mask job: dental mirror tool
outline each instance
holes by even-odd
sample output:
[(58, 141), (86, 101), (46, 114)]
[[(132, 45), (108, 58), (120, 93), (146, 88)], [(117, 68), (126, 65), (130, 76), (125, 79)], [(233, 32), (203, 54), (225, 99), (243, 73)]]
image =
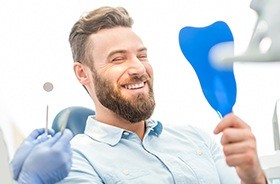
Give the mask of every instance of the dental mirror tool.
[[(49, 82), (45, 82), (47, 83), (44, 83), (43, 88), (46, 92), (51, 92), (53, 89), (53, 84)], [(48, 134), (48, 117), (49, 111), (48, 113), (49, 109), (49, 106), (47, 102), (46, 109), (46, 118), (45, 131), (46, 137)]]

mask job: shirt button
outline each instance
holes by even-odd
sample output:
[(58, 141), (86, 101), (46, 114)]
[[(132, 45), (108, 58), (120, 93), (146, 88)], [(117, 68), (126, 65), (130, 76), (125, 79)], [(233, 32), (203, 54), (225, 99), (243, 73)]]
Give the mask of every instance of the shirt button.
[(130, 133), (128, 132), (123, 132), (123, 135), (126, 139), (128, 137)]
[(124, 170), (122, 171), (124, 175), (129, 175), (129, 171), (128, 170)]
[(127, 136), (129, 135), (129, 132), (124, 132), (123, 134)]
[(196, 152), (197, 155), (201, 156), (203, 152), (199, 149), (197, 149)]

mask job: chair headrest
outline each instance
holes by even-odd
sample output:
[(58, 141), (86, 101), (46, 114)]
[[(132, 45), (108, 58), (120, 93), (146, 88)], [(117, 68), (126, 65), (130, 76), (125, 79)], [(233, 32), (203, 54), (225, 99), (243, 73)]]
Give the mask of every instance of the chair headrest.
[(70, 129), (73, 133), (74, 135), (85, 132), (84, 131), (85, 127), (88, 116), (96, 114), (94, 113), (96, 112), (91, 109), (85, 107), (79, 106), (70, 106), (72, 107), (68, 107), (60, 111), (55, 117), (52, 124), (52, 129), (54, 129), (56, 133), (57, 132), (62, 130), (65, 128), (66, 128)]

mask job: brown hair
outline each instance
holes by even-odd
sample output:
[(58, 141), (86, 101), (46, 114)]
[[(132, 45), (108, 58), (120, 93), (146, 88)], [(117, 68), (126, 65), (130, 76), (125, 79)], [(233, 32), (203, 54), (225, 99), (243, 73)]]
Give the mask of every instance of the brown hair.
[(126, 10), (122, 7), (116, 7), (116, 8), (105, 6), (106, 7), (101, 7), (88, 13), (86, 16), (82, 17), (76, 22), (72, 28), (69, 38), (69, 40), (72, 52), (73, 58), (75, 62), (80, 62), (85, 64), (92, 68), (91, 56), (86, 54), (90, 45), (88, 39), (91, 34), (96, 33), (100, 30), (105, 29), (121, 26), (124, 27), (132, 27), (133, 21)]

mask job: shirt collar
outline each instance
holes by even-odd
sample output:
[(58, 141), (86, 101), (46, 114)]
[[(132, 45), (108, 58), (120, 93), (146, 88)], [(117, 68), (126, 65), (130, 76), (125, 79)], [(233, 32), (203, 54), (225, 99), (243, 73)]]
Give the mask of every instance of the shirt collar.
[(160, 121), (155, 121), (150, 119), (146, 121), (146, 134), (149, 135), (154, 135), (159, 136), (161, 133), (163, 128), (162, 123), (158, 122)]
[[(98, 121), (94, 119), (94, 115), (88, 117), (84, 133), (93, 139), (94, 139), (100, 142), (104, 142), (112, 146), (116, 145), (121, 139), (123, 135), (124, 132), (131, 132), (124, 129), (114, 126), (103, 123)], [(145, 135), (152, 135), (159, 136), (161, 133), (163, 128), (161, 123), (150, 119), (146, 121), (146, 131)]]

